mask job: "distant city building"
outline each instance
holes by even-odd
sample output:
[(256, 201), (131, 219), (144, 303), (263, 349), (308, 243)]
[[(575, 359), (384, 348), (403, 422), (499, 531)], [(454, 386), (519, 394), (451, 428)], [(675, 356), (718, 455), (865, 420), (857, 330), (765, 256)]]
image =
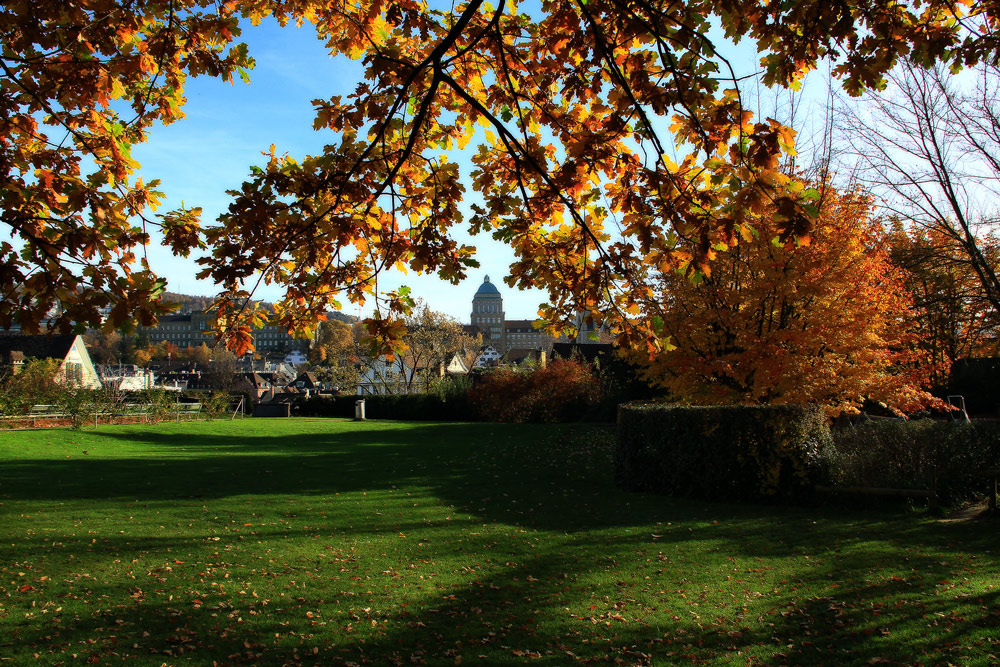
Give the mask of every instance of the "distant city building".
[(232, 386), (233, 391), (245, 393), (250, 395), (256, 400), (272, 398), (277, 387), (272, 379), (258, 373), (249, 372), (251, 373), (238, 373), (236, 376)]
[(534, 327), (532, 320), (506, 320), (502, 297), (497, 287), (492, 283), (488, 275), (473, 297), (472, 306), (471, 324), (483, 333), (485, 342), (501, 355), (514, 348), (548, 349), (554, 340), (551, 335)]
[[(168, 342), (179, 347), (197, 347), (204, 343), (210, 347), (215, 346), (216, 338), (213, 332), (213, 315), (205, 312), (173, 315), (161, 317), (157, 325), (150, 327), (139, 327), (138, 332), (145, 334), (151, 343)], [(274, 325), (267, 325), (253, 331), (254, 345), (257, 351), (262, 352), (300, 350), (308, 349), (310, 341), (295, 338), (282, 327)]]
[(511, 320), (504, 323), (504, 338), (505, 344), (504, 353), (516, 349), (549, 350), (554, 340), (552, 336), (543, 330), (534, 328), (532, 320)]
[(158, 323), (154, 326), (138, 326), (137, 333), (146, 335), (150, 343), (168, 342), (178, 347), (199, 346), (203, 343), (209, 346), (214, 346), (216, 338), (212, 332), (212, 316), (206, 313), (190, 313), (186, 314), (169, 315), (160, 317)]
[(406, 364), (400, 356), (396, 356), (393, 361), (387, 361), (383, 358), (372, 359), (359, 368), (360, 376), (356, 391), (357, 395), (367, 395), (405, 393), (402, 390), (406, 378), (411, 375), (410, 366)]
[[(507, 321), (503, 305), (503, 297), (487, 275), (484, 281), (475, 294), (472, 301), (471, 327), (473, 331), (477, 330), (483, 334), (485, 344), (491, 347), (498, 356), (502, 356), (513, 350), (539, 350), (550, 352), (555, 342), (576, 342), (580, 344), (592, 344), (598, 342), (600, 330), (592, 324), (587, 324), (583, 314), (577, 315), (574, 325), (578, 332), (575, 341), (571, 341), (564, 337), (555, 338), (547, 332), (534, 326), (536, 320), (520, 319)], [(497, 359), (491, 355), (481, 356), (476, 365), (494, 365)]]
[(468, 366), (460, 354), (454, 354), (450, 360), (446, 365), (443, 365), (443, 371), (440, 375), (451, 375), (451, 376), (468, 374), (469, 370)]
[(503, 310), (503, 301), (499, 291), (487, 275), (483, 283), (473, 297), (472, 304), (471, 324), (480, 330), (494, 348), (501, 351), (506, 350), (504, 336), (505, 314)]

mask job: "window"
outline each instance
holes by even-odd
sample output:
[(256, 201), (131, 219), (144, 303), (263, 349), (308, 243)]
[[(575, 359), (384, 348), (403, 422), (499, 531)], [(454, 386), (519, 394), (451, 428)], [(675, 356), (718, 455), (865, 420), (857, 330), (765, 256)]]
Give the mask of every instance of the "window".
[(82, 364), (74, 362), (66, 362), (64, 366), (63, 374), (66, 380), (77, 383), (82, 382), (83, 377), (82, 370)]

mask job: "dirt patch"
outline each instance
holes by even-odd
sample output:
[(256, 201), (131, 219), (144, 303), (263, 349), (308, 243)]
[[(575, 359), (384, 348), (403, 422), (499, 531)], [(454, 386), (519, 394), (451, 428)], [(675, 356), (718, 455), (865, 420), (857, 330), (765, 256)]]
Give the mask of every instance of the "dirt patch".
[(972, 504), (952, 510), (944, 518), (940, 519), (941, 522), (946, 523), (961, 522), (974, 520), (991, 516), (988, 511), (988, 506), (985, 500), (978, 503)]

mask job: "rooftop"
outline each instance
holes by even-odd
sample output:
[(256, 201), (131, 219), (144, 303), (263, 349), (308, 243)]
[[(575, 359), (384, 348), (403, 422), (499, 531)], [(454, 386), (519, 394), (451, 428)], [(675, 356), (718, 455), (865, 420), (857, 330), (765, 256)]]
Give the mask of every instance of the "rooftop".
[(488, 297), (493, 296), (500, 296), (500, 292), (494, 284), (490, 282), (489, 276), (487, 275), (483, 283), (476, 292), (475, 297), (479, 298), (484, 296)]
[(0, 356), (8, 360), (13, 352), (21, 352), (24, 358), (48, 359), (50, 358), (63, 359), (67, 356), (77, 337), (76, 335), (28, 335), (4, 332), (0, 336)]

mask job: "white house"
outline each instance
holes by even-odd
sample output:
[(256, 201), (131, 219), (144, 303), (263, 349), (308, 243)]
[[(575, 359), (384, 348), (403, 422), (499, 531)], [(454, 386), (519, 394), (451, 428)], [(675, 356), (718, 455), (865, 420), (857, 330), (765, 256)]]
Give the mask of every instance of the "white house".
[(121, 391), (140, 391), (152, 388), (156, 382), (153, 372), (130, 364), (108, 364), (97, 367), (97, 372), (103, 386), (117, 389)]
[(306, 363), (308, 359), (307, 355), (300, 349), (294, 349), (287, 353), (284, 359), (284, 363), (293, 367)]
[(469, 370), (468, 366), (460, 355), (454, 354), (444, 369), (445, 373), (449, 375), (461, 375), (468, 374)]
[(77, 335), (25, 335), (18, 333), (5, 332), (0, 335), (0, 363), (12, 366), (15, 373), (27, 359), (54, 359), (61, 362), (56, 375), (56, 381), (86, 388), (101, 388), (101, 382), (81, 336)]
[(361, 376), (358, 383), (357, 390), (358, 395), (403, 393), (404, 389), (405, 379), (411, 375), (410, 368), (400, 357), (396, 357), (393, 362), (388, 362), (383, 358), (369, 360), (360, 367)]
[(476, 368), (482, 368), (494, 366), (498, 363), (502, 356), (492, 345), (487, 345), (480, 353), (476, 360), (475, 365)]

